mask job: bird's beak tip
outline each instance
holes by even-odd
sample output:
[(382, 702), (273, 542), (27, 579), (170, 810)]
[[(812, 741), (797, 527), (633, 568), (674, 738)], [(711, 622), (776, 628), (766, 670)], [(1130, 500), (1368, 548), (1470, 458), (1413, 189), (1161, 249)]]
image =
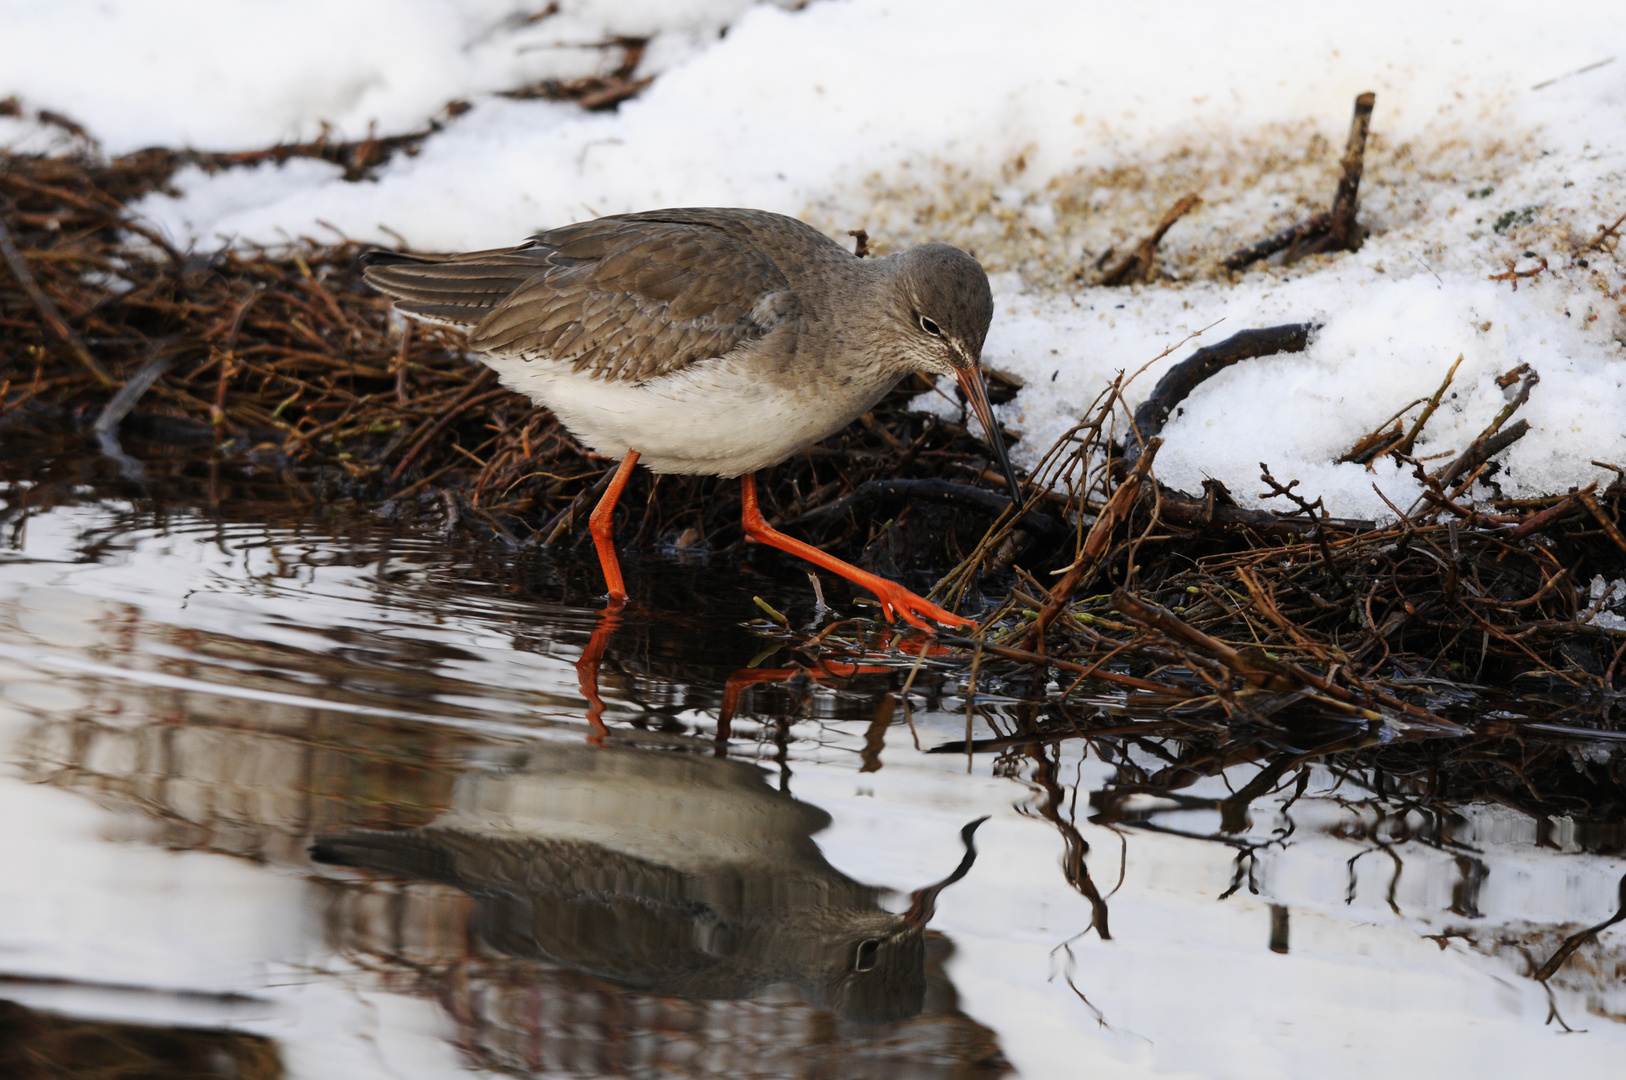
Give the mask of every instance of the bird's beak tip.
[(1022, 488), (1009, 461), (1008, 454), (986, 393), (983, 373), (979, 367), (957, 369), (956, 377), (986, 433), (986, 438), (1009, 490), (1009, 496), (1015, 501), (1020, 501), (1023, 496)]

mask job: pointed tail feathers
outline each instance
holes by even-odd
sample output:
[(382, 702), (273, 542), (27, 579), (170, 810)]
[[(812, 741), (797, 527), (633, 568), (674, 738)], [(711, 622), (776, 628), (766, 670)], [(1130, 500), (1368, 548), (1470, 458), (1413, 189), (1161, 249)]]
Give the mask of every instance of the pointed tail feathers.
[(412, 315), (460, 326), (473, 326), (523, 284), (548, 269), (540, 261), (536, 249), (504, 249), (449, 256), (425, 255), (376, 249), (363, 253), (358, 260), (364, 268), (364, 281), (395, 300), (397, 309)]

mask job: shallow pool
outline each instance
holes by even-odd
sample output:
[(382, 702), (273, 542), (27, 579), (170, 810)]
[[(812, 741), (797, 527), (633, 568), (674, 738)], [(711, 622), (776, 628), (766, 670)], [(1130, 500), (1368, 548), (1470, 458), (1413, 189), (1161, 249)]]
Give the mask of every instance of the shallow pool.
[[(994, 686), (967, 706), (961, 675), (913, 652), (878, 649), (872, 663), (819, 669), (750, 625), (756, 593), (803, 621), (814, 614), (807, 578), (787, 564), (653, 555), (627, 563), (635, 603), (616, 621), (602, 619), (591, 558), (483, 550), (362, 516), (136, 507), (92, 492), (23, 513), (27, 484), (10, 491), (0, 547), (0, 999), (83, 1020), (244, 1033), (272, 1041), (287, 1075), (301, 1077), (597, 1076), (1120, 1077), (1618, 1076), (1626, 1050), (1626, 923), (1603, 929), (1543, 982), (1531, 976), (1569, 936), (1616, 913), (1625, 866), (1619, 829), (1477, 803), (1428, 814), (1361, 777), (1312, 763), (1299, 783), (1260, 782), (1258, 763), (1214, 767), (1169, 798), (1123, 791), (1124, 770), (1173, 767), (1179, 752), (1154, 733), (934, 754), (991, 734), (983, 717), (1023, 707), (1018, 691)], [(1610, 744), (1576, 744), (1577, 767), (1610, 763)]]

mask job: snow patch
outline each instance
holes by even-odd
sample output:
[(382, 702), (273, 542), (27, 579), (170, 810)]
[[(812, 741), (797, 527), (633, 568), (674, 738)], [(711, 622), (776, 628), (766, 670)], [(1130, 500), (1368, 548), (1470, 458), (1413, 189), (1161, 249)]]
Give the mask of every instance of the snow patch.
[[(1221, 14), (1189, 0), (1111, 8), (1030, 0), (831, 0), (795, 11), (731, 0), (661, 4), (565, 3), (556, 15), (506, 0), (361, 0), (345, 5), (53, 0), (11, 3), (0, 53), (0, 92), (75, 115), (112, 152), (154, 142), (240, 149), (332, 130), (346, 137), (418, 129), (455, 97), (474, 107), (361, 183), (311, 161), (213, 173), (188, 168), (137, 209), (186, 247), (349, 237), (434, 251), (491, 247), (592, 215), (676, 205), (748, 205), (802, 216), (838, 239), (862, 226), (880, 252), (943, 239), (973, 251), (995, 275), (998, 309), (984, 360), (1027, 383), (1001, 416), (1024, 434), (1014, 457), (1030, 466), (1119, 370), (1133, 371), (1196, 330), (1210, 344), (1240, 329), (1300, 321), (1321, 324), (1306, 353), (1245, 362), (1202, 385), (1167, 426), (1158, 475), (1186, 491), (1214, 476), (1245, 505), (1258, 505), (1260, 462), (1338, 515), (1384, 519), (1415, 501), (1419, 483), (1395, 463), (1333, 464), (1361, 437), (1413, 399), (1431, 394), (1459, 354), (1464, 364), (1415, 450), (1421, 458), (1462, 451), (1506, 402), (1495, 377), (1525, 362), (1541, 376), (1519, 414), (1532, 430), (1501, 457), (1494, 481), (1505, 496), (1541, 495), (1612, 476), (1591, 461), (1626, 462), (1626, 273), (1599, 230), (1626, 210), (1626, 83), (1607, 43), (1626, 39), (1626, 10), (1585, 3), (1480, 3), (1471, 12), (1382, 0), (1355, 21), (1279, 2)], [(1359, 220), (1372, 231), (1361, 251), (1224, 274), (1219, 258), (1329, 203), (1355, 93), (1377, 92)], [(619, 34), (652, 38), (639, 73), (660, 77), (612, 114), (497, 94), (528, 82), (604, 72), (621, 54), (596, 47)], [(1151, 286), (1089, 287), (1096, 261), (1133, 245), (1188, 190), (1205, 200), (1166, 236), (1158, 260), (1170, 279)], [(1191, 344), (1142, 373), (1127, 396), (1133, 407)]]

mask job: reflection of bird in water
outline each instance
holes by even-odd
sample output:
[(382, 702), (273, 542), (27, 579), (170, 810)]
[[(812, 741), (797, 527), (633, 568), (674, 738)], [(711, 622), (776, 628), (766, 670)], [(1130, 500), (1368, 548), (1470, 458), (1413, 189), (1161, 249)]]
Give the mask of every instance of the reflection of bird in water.
[(968, 622), (922, 598), (772, 528), (758, 509), (754, 475), (835, 433), (873, 407), (903, 376), (916, 372), (955, 377), (979, 417), (1012, 495), (1021, 492), (990, 408), (978, 363), (995, 306), (985, 272), (972, 256), (944, 244), (926, 244), (887, 258), (860, 259), (809, 226), (778, 214), (748, 209), (674, 209), (599, 218), (540, 233), (516, 248), (447, 256), (369, 252), (366, 279), (408, 313), (470, 327), (469, 343), (509, 386), (547, 407), (585, 444), (622, 462), (590, 520), (611, 601), (627, 598), (611, 538), (613, 510), (628, 477), (640, 459), (655, 472), (742, 477), (743, 525), (751, 539), (791, 552), (876, 593), (885, 610), (924, 630), (929, 620), (952, 626)]
[(478, 932), (493, 947), (510, 955), (547, 960), (645, 993), (706, 999), (743, 999), (773, 985), (794, 985), (808, 1001), (847, 1019), (873, 1023), (905, 1019), (921, 1012), (925, 989), (924, 932), (940, 890), (966, 874), (974, 858), (974, 822), (961, 831), (967, 851), (959, 867), (943, 881), (915, 892), (909, 912), (897, 915), (879, 907), (882, 890), (855, 882), (829, 865), (810, 836), (830, 822), (824, 811), (772, 790), (754, 765), (680, 753), (548, 745), (533, 752), (522, 768), (468, 773), (459, 780), (452, 809), (427, 826), (399, 832), (361, 831), (319, 837), (311, 849), (315, 860), (454, 885), (478, 899)]

